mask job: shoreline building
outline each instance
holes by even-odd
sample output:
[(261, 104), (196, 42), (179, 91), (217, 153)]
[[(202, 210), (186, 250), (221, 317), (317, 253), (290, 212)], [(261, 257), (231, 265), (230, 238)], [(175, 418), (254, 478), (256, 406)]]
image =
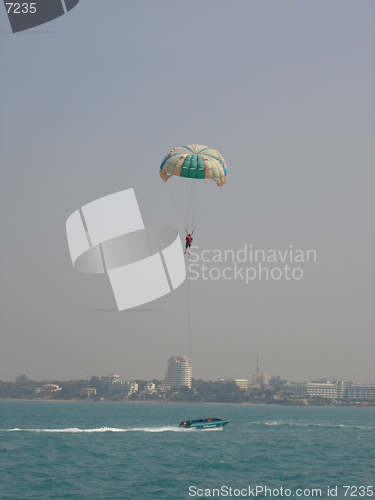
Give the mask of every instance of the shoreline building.
[(173, 387), (179, 388), (185, 386), (191, 389), (192, 383), (192, 369), (189, 364), (187, 356), (171, 356), (168, 361), (167, 372), (165, 376), (165, 380), (161, 383), (161, 387), (165, 389), (170, 389)]
[(253, 385), (268, 386), (269, 384), (269, 377), (268, 372), (264, 371), (260, 372), (254, 372), (252, 375), (252, 381)]
[(83, 397), (87, 397), (96, 396), (96, 389), (94, 388), (84, 388), (80, 389), (80, 396)]
[(238, 387), (242, 390), (248, 390), (248, 379), (242, 379), (234, 378), (234, 381)]
[(311, 382), (307, 384), (307, 396), (312, 397), (320, 396), (324, 398), (333, 399), (337, 399), (337, 383), (325, 382)]
[[(242, 390), (248, 390), (248, 379), (230, 378), (228, 378), (227, 380), (226, 378), (225, 382), (233, 382)], [(219, 379), (219, 381), (225, 381), (223, 380), (225, 379)]]
[(104, 377), (101, 378), (101, 388), (104, 390), (109, 390), (109, 386), (114, 382), (121, 382), (121, 378), (119, 375), (115, 374), (111, 374), (111, 375)]
[(256, 362), (256, 372), (253, 372), (252, 377), (252, 385), (255, 386), (259, 386), (263, 387), (269, 385), (269, 376), (267, 372), (265, 371), (259, 372), (259, 356), (257, 353)]
[(339, 380), (327, 381), (322, 382), (287, 383), (283, 385), (283, 390), (286, 392), (298, 396), (319, 397), (330, 399), (375, 399), (375, 384), (362, 384), (354, 382), (346, 382)]
[(266, 371), (262, 371), (260, 375), (260, 385), (263, 386), (268, 386), (269, 384), (269, 377), (267, 372)]
[(127, 397), (133, 394), (138, 391), (138, 386), (137, 382), (133, 381), (122, 381), (120, 375), (113, 374), (106, 377), (102, 377), (101, 382), (102, 389), (106, 391), (111, 394), (115, 394), (123, 397)]
[(375, 385), (371, 384), (359, 383), (354, 382), (348, 384), (348, 399), (375, 399)]
[(285, 392), (296, 395), (301, 396), (306, 396), (307, 394), (307, 383), (297, 383), (293, 382), (289, 383), (290, 382), (283, 384), (282, 389)]
[(61, 390), (61, 386), (60, 388), (58, 385), (50, 383), (48, 383), (43, 385), (43, 390), (47, 392), (56, 392)]
[(145, 395), (146, 394), (156, 394), (157, 392), (155, 386), (155, 385), (151, 380), (149, 383), (148, 381), (146, 385), (141, 392), (141, 394)]

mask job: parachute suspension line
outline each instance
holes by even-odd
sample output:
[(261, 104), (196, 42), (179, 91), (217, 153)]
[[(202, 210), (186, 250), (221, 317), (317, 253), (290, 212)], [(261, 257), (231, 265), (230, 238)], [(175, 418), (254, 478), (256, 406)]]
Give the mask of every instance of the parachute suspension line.
[(195, 197), (196, 183), (195, 179), (192, 179), (190, 193), (189, 206), (188, 204), (189, 209), (188, 224), (188, 232), (191, 232), (194, 228), (192, 227), (194, 222), (194, 211)]
[(218, 193), (220, 188), (216, 187), (208, 197), (200, 196), (202, 200), (201, 206), (198, 209), (196, 217), (196, 223), (194, 227), (194, 231), (197, 228), (206, 213), (216, 197)]
[(210, 185), (205, 180), (201, 181), (195, 186), (198, 192), (196, 198), (193, 209), (194, 211), (193, 220), (194, 218), (194, 225), (193, 229), (195, 230), (199, 222), (203, 215), (203, 211), (202, 210), (203, 206), (207, 203), (208, 199), (209, 189), (207, 189)]
[(201, 215), (199, 220), (198, 223), (199, 224), (203, 218), (220, 191), (219, 192), (220, 188), (219, 187), (215, 187), (215, 189), (210, 196), (207, 201), (207, 202), (201, 212)]
[(174, 205), (178, 212), (179, 217), (182, 222), (184, 225), (185, 230), (187, 233), (187, 228), (183, 222), (184, 220), (183, 212), (184, 213), (183, 207), (182, 207), (180, 198), (178, 194), (177, 188), (175, 183), (175, 179), (171, 178), (169, 181), (173, 187), (173, 189), (175, 196), (175, 200), (173, 197), (170, 190), (168, 185), (166, 183), (166, 189), (171, 200), (173, 205)]
[(195, 178), (193, 183), (194, 185), (193, 191), (192, 210), (192, 218), (191, 225), (192, 231), (196, 228), (194, 227), (195, 221), (195, 211), (197, 204), (197, 198), (198, 182)]
[(219, 188), (215, 185), (213, 180), (194, 179), (194, 178), (185, 179), (178, 176), (171, 176), (166, 183), (166, 188), (175, 210), (187, 234), (192, 234), (205, 215), (217, 194)]

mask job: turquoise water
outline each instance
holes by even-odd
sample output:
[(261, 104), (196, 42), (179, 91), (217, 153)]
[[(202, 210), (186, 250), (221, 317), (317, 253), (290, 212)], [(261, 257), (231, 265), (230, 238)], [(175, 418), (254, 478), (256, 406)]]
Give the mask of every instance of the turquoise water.
[[(232, 497), (249, 498), (248, 487), (261, 486), (276, 489), (290, 489), (290, 496), (297, 495), (297, 488), (308, 489), (321, 488), (323, 497), (328, 499), (327, 488), (338, 486), (337, 498), (369, 497), (371, 490), (350, 489), (345, 497), (343, 486), (375, 486), (375, 408), (262, 406), (242, 405), (193, 405), (173, 404), (16, 401), (0, 401), (0, 499), (135, 499), (139, 500), (200, 498), (197, 493), (203, 493), (203, 498), (218, 497), (218, 489), (223, 487), (220, 498), (230, 497), (230, 486)], [(228, 417), (232, 422), (222, 431), (202, 431), (179, 429), (176, 425), (183, 419), (204, 417)], [(266, 498), (276, 498), (276, 492), (272, 492)], [(259, 490), (258, 498), (265, 497)]]

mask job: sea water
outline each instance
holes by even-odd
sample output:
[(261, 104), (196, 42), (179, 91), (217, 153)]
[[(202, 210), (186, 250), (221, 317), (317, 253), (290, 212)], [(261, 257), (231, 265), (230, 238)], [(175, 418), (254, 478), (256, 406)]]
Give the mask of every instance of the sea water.
[[(205, 498), (314, 498), (375, 498), (375, 448), (375, 407), (309, 407), (254, 405), (86, 402), (13, 401), (0, 401), (0, 499), (135, 499), (139, 500)], [(178, 428), (180, 420), (208, 417), (226, 417), (232, 421), (223, 430), (203, 431)]]

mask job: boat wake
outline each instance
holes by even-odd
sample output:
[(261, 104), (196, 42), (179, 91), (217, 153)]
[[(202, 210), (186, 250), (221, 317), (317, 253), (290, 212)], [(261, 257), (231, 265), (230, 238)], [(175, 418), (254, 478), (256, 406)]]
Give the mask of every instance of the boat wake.
[(164, 427), (147, 427), (125, 428), (106, 427), (94, 428), (83, 429), (74, 427), (72, 428), (50, 429), (28, 428), (22, 428), (0, 429), (0, 432), (21, 432), (44, 433), (103, 433), (110, 432), (115, 433), (138, 432), (152, 433), (173, 432), (186, 432), (189, 430), (187, 429), (170, 426), (166, 426)]

